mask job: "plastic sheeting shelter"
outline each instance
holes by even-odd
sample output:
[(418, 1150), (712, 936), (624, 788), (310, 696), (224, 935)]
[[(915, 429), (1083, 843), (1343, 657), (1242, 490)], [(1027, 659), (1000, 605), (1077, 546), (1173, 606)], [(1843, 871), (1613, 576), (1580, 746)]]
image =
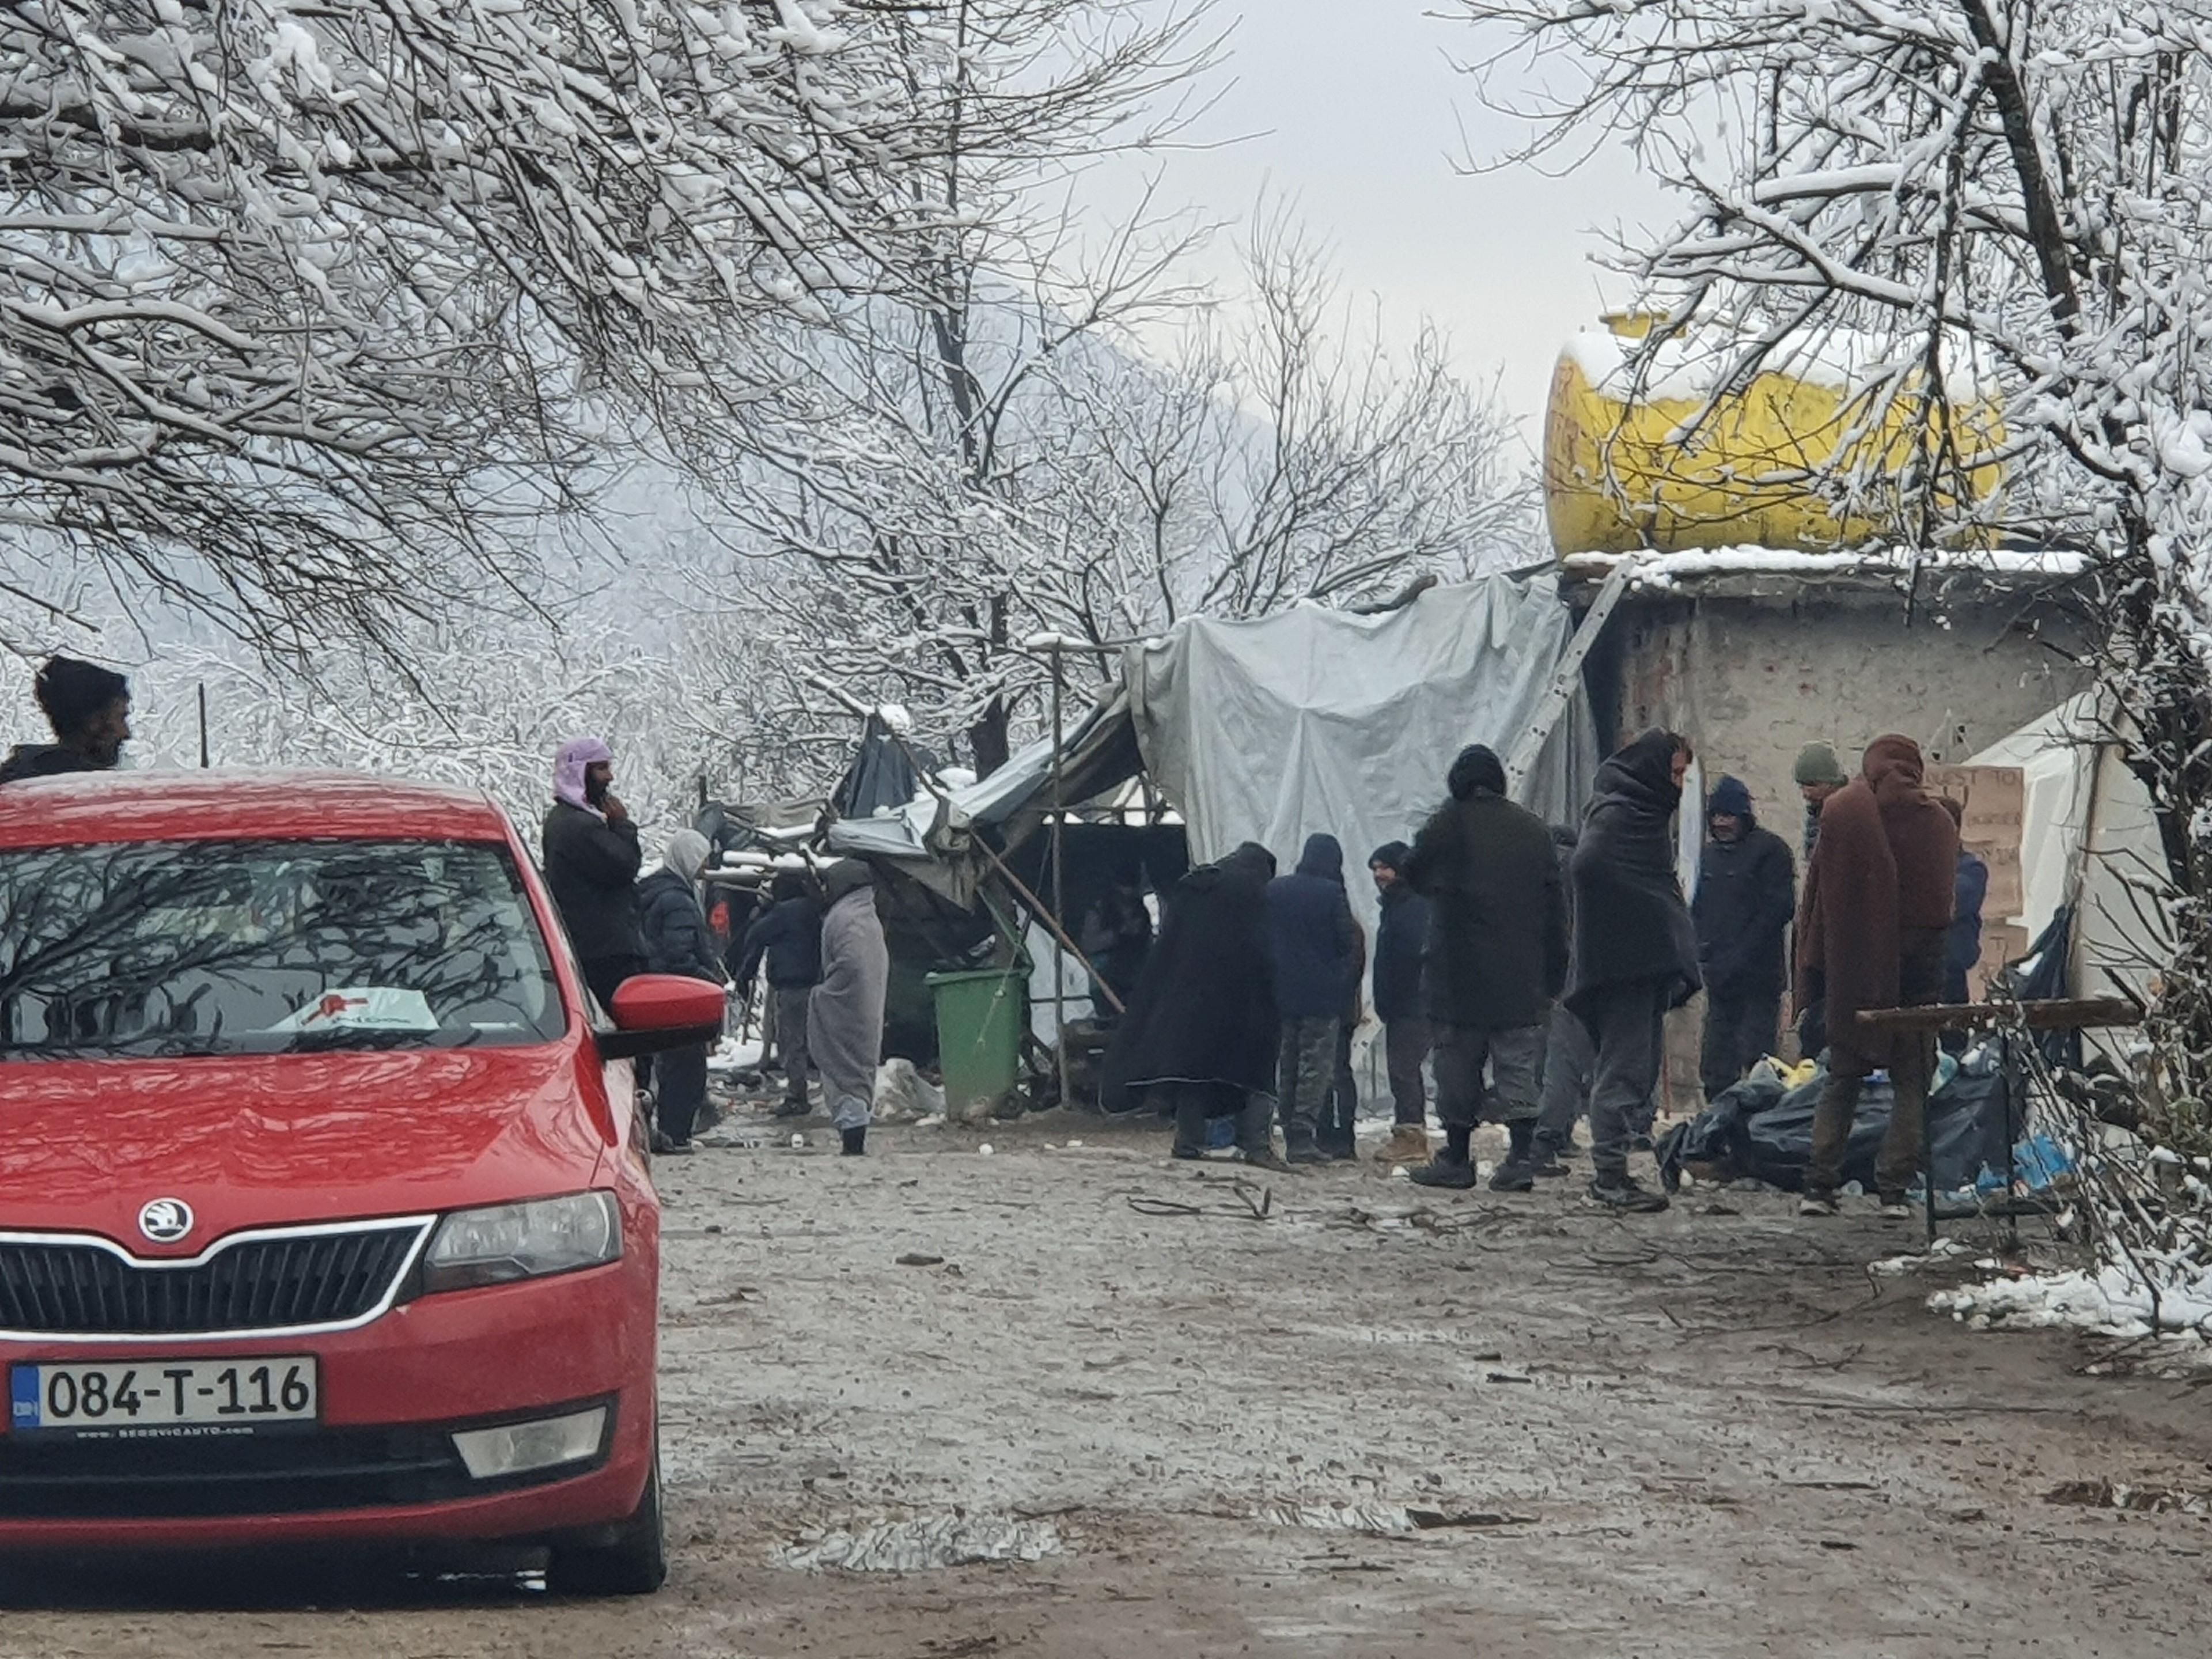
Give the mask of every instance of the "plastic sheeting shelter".
[(2172, 894), (2163, 847), (2148, 792), (2128, 768), (2118, 746), (2098, 716), (2096, 694), (2084, 692), (1972, 757), (1968, 765), (2021, 768), (2024, 786), (2021, 850), (2022, 913), (2017, 917), (1984, 919), (2015, 922), (2032, 938), (2039, 936), (2063, 904), (2075, 906), (2066, 985), (2069, 994), (2086, 997), (2118, 994), (2142, 996), (2172, 950), (2167, 913)]
[[(1523, 580), (1501, 575), (1430, 589), (1401, 607), (1361, 616), (1309, 604), (1250, 622), (1194, 618), (1124, 652), (1118, 684), (1068, 732), (1060, 755), (1061, 799), (1079, 804), (1143, 772), (1185, 817), (1194, 863), (1215, 860), (1246, 840), (1266, 844), (1287, 870), (1310, 833), (1326, 830), (1344, 843), (1353, 902), (1371, 931), (1376, 902), (1363, 864), (1375, 845), (1407, 838), (1444, 798), (1444, 773), (1462, 746), (1483, 741), (1505, 757), (1534, 718), (1573, 635), (1574, 622), (1551, 574)], [(1011, 844), (1042, 823), (1051, 808), (1054, 747), (1048, 739), (1026, 748), (988, 779), (890, 816), (833, 825), (830, 842), (836, 853), (893, 860), (950, 897), (969, 899), (979, 875), (962, 843), (979, 827)], [(1522, 801), (1552, 823), (1574, 821), (1600, 758), (1587, 701), (1578, 688), (1524, 781)]]
[[(1364, 863), (1375, 846), (1412, 835), (1445, 798), (1444, 774), (1462, 746), (1481, 741), (1505, 757), (1536, 713), (1573, 635), (1574, 621), (1551, 576), (1522, 580), (1500, 575), (1468, 584), (1439, 586), (1390, 611), (1360, 616), (1307, 605), (1255, 622), (1190, 621), (1126, 654), (1122, 676), (1148, 775), (1184, 814), (1194, 862), (1212, 862), (1248, 840), (1267, 846), (1287, 872), (1310, 833), (1327, 831), (1343, 842), (1354, 905), (1371, 933), (1377, 902)], [(1527, 775), (1522, 801), (1551, 823), (1576, 820), (1599, 758), (1587, 702), (1578, 691)]]

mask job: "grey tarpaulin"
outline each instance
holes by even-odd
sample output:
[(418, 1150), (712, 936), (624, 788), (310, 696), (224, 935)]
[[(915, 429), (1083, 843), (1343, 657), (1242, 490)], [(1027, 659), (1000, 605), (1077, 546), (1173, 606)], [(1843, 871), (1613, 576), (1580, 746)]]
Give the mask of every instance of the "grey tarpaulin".
[[(1443, 775), (1463, 745), (1483, 741), (1505, 755), (1545, 691), (1573, 633), (1573, 619), (1549, 574), (1522, 580), (1502, 575), (1432, 589), (1396, 610), (1365, 617), (1309, 605), (1253, 622), (1193, 619), (1124, 653), (1123, 678), (1147, 773), (1186, 818), (1194, 861), (1215, 860), (1247, 839), (1265, 843), (1288, 868), (1310, 833), (1326, 830), (1340, 839), (1354, 872), (1373, 847), (1411, 834), (1444, 797)], [(1552, 823), (1574, 821), (1600, 757), (1586, 698), (1578, 692), (1524, 783), (1522, 802)], [(1355, 903), (1371, 933), (1376, 901), (1369, 881), (1351, 882)]]
[[(1309, 605), (1255, 622), (1190, 619), (1122, 654), (1120, 681), (1070, 726), (1062, 753), (1062, 786), (1070, 802), (1085, 800), (1144, 771), (1187, 819), (1194, 861), (1216, 860), (1247, 839), (1265, 843), (1288, 868), (1309, 833), (1325, 830), (1343, 842), (1353, 872), (1352, 901), (1371, 933), (1376, 900), (1359, 865), (1376, 844), (1407, 838), (1443, 798), (1443, 775), (1460, 747), (1480, 740), (1506, 754), (1534, 711), (1573, 633), (1573, 620), (1550, 575), (1521, 580), (1502, 575), (1431, 589), (1395, 611), (1364, 617)], [(1049, 804), (1053, 747), (1048, 737), (1024, 749), (988, 779), (872, 818), (839, 820), (827, 834), (834, 853), (890, 861), (959, 904), (972, 903), (979, 874), (970, 830), (988, 826), (1012, 845), (1036, 829)], [(1600, 756), (1586, 698), (1578, 691), (1523, 785), (1522, 802), (1554, 823), (1576, 820)]]

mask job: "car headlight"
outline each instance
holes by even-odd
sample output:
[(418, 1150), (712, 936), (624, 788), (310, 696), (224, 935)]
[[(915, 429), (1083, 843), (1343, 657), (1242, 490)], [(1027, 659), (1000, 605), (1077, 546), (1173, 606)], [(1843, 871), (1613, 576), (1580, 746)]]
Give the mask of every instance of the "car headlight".
[(615, 1261), (623, 1254), (620, 1212), (613, 1193), (594, 1191), (556, 1198), (452, 1212), (442, 1218), (423, 1257), (423, 1290), (433, 1292), (495, 1285), (576, 1270)]

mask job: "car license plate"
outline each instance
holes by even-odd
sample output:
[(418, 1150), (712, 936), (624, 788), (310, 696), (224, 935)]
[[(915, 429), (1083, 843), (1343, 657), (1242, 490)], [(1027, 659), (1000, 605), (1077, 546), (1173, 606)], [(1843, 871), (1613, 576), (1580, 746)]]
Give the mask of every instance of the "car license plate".
[(14, 1365), (10, 1373), (10, 1429), (15, 1433), (58, 1432), (118, 1438), (195, 1437), (252, 1432), (264, 1427), (315, 1421), (319, 1407), (318, 1365), (314, 1357), (295, 1357)]

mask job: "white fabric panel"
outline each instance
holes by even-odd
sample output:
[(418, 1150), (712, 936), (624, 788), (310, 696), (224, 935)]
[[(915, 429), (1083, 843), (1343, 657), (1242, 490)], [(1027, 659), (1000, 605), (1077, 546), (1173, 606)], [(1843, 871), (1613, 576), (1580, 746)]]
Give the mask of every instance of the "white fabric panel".
[(2033, 939), (2069, 897), (2077, 902), (2069, 986), (2075, 995), (2094, 996), (2123, 988), (2142, 995), (2172, 949), (2166, 908), (2172, 902), (2162, 846), (2148, 792), (2127, 767), (2117, 744), (2102, 739), (2095, 694), (2084, 692), (1971, 758), (1969, 764), (2021, 768), (2025, 777), (2021, 865), (2024, 910), (2019, 917), (1986, 919), (2014, 921)]

